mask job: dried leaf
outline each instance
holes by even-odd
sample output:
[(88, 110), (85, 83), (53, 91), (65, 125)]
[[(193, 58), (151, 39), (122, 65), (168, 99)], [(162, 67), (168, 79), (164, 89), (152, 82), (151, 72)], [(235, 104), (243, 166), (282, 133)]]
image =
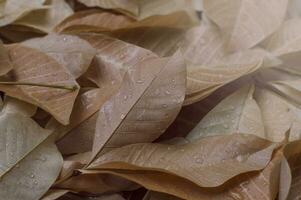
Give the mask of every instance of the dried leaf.
[[(129, 144), (141, 142), (150, 142), (156, 139), (170, 124), (175, 118), (181, 107), (185, 94), (185, 85), (186, 80), (185, 65), (180, 53), (176, 53), (175, 55), (169, 58), (150, 59), (142, 61), (137, 64), (125, 74), (123, 84), (118, 93), (105, 103), (101, 109), (97, 120), (96, 131), (93, 145), (92, 158), (94, 158), (102, 152), (114, 148)], [(149, 128), (145, 129), (146, 125)]]
[(13, 68), (12, 64), (8, 55), (8, 53), (1, 40), (0, 42), (0, 76), (4, 75), (9, 72)]
[[(71, 122), (69, 126), (65, 127), (57, 128), (53, 120), (46, 127), (54, 126), (60, 138), (69, 131), (72, 131), (64, 138), (57, 143), (61, 151), (65, 154), (86, 152), (87, 151), (91, 151), (94, 137), (96, 121), (100, 107), (113, 95), (117, 92), (121, 85), (125, 74), (144, 59), (153, 59), (158, 57), (156, 55), (149, 51), (121, 41), (101, 35), (82, 34), (80, 37), (86, 40), (97, 49), (97, 54), (91, 66), (85, 75), (85, 77), (100, 87), (100, 89), (81, 94), (75, 104), (76, 110), (74, 110), (71, 116)], [(72, 145), (77, 141), (84, 141), (81, 145), (76, 146)]]
[(2, 148), (0, 152), (1, 159), (1, 171), (0, 176), (1, 180), (0, 185), (0, 197), (3, 199), (22, 199), (27, 200), (38, 199), (47, 191), (58, 175), (62, 163), (62, 159), (53, 142), (49, 139), (50, 131), (41, 128), (32, 119), (16, 113), (3, 113), (0, 117), (1, 129), (1, 136), (0, 140)]
[[(188, 13), (193, 13), (192, 0), (160, 0), (146, 1), (148, 0), (136, 1), (130, 0), (124, 1), (116, 0), (112, 1), (102, 0), (78, 0), (82, 3), (90, 7), (99, 7), (109, 9), (115, 9), (136, 19), (141, 20), (151, 16), (158, 15), (166, 15), (174, 12), (181, 11), (185, 11)], [(191, 14), (191, 17), (196, 20), (197, 20), (193, 14)]]
[(31, 117), (36, 113), (37, 109), (37, 107), (31, 104), (29, 104), (25, 102), (21, 101), (17, 99), (6, 96), (4, 100), (4, 103), (1, 112), (8, 113), (18, 113), (25, 116), (30, 117)]
[[(185, 199), (209, 199), (210, 196), (219, 193), (208, 193), (204, 187), (215, 187), (223, 184), (230, 179), (241, 173), (262, 169), (267, 165), (271, 158), (273, 150), (279, 146), (251, 135), (234, 134), (234, 135), (219, 136), (206, 138), (182, 145), (150, 144), (136, 144), (123, 147), (112, 151), (102, 156), (89, 167), (80, 171), (91, 175), (101, 173), (106, 173), (113, 174), (138, 183), (151, 190), (167, 193)], [(217, 148), (212, 152), (212, 146)]]
[(278, 142), (283, 140), (285, 136), (284, 134), (289, 130), (294, 120), (294, 115), (290, 109), (290, 105), (278, 96), (272, 92), (268, 90), (262, 89), (257, 89), (256, 100), (258, 104), (261, 111), (263, 123), (264, 123), (265, 133), (265, 137), (273, 141), (278, 141)]
[(265, 132), (260, 109), (257, 103), (253, 97), (254, 89), (255, 89), (253, 85), (249, 86), (245, 86), (225, 99), (220, 103), (206, 115), (194, 129), (188, 134), (188, 139), (196, 139), (196, 138), (222, 134), (231, 134), (237, 132), (257, 135), (257, 136), (265, 138)]
[(254, 0), (248, 0), (250, 1), (242, 0), (234, 1), (228, 0), (214, 1), (208, 0), (204, 0), (204, 10), (206, 15), (215, 22), (224, 33), (227, 40), (227, 48), (233, 51), (236, 51), (249, 48), (254, 46), (260, 42), (276, 30), (280, 26), (283, 21), (285, 17), (288, 1), (289, 0), (275, 0), (263, 1), (259, 2)]
[[(265, 141), (254, 136), (236, 135), (231, 135), (211, 137), (206, 138), (182, 145), (154, 144), (135, 144), (119, 148), (108, 153), (102, 156), (89, 166), (86, 170), (113, 169), (148, 171), (157, 171), (165, 173), (169, 173), (189, 180), (201, 187), (215, 187), (219, 186), (235, 176), (247, 172), (259, 170), (266, 166), (270, 159), (273, 151), (278, 145)], [(212, 152), (212, 144), (217, 148)]]
[(42, 38), (36, 38), (32, 39), (22, 42), (22, 44), (28, 47), (37, 49), (45, 53), (49, 56), (53, 58), (60, 64), (66, 68), (76, 79), (83, 74), (88, 68), (92, 60), (96, 53), (96, 51), (90, 44), (76, 36), (64, 35), (50, 34)]
[(70, 7), (65, 1), (61, 0), (47, 0), (45, 5), (49, 6), (49, 9), (45, 9), (32, 11), (32, 12), (18, 20), (14, 22), (14, 24), (26, 26), (33, 28), (46, 33), (51, 32), (54, 27), (61, 22), (66, 18), (71, 15), (73, 14), (73, 10)]
[[(63, 66), (59, 65), (54, 59), (39, 51), (16, 44), (8, 46), (8, 51), (14, 67), (14, 69), (9, 73), (8, 80), (22, 83), (27, 82), (25, 83), (43, 84), (64, 86), (73, 88), (78, 86), (76, 82)], [(78, 92), (78, 88), (74, 91), (69, 90), (45, 87), (21, 85), (4, 85), (0, 84), (0, 90), (5, 92), (9, 96), (31, 103), (40, 107), (51, 114), (60, 122), (64, 124), (68, 124), (74, 101)], [(44, 70), (40, 70), (42, 66)]]
[(6, 0), (0, 2), (0, 8), (2, 11), (1, 13), (0, 26), (4, 26), (11, 23), (24, 16), (30, 12), (34, 10), (41, 9), (46, 9), (48, 8), (43, 5), (46, 0), (21, 0), (23, 1), (15, 0)]

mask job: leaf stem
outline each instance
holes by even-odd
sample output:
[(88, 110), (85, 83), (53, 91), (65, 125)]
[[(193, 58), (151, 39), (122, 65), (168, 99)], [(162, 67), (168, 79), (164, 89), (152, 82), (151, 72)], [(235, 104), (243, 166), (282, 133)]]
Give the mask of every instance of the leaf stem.
[(76, 91), (74, 90), (78, 89), (78, 86), (76, 85), (72, 86), (58, 85), (46, 84), (38, 83), (22, 82), (14, 82), (0, 81), (0, 85), (24, 85), (31, 86), (46, 87), (51, 88), (62, 89), (72, 91)]

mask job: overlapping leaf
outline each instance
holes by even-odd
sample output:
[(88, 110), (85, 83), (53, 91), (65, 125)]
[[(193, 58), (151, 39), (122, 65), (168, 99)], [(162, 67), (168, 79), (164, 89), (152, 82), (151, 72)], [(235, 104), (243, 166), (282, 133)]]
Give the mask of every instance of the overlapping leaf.
[[(157, 0), (149, 1), (145, 0), (139, 1), (134, 1), (130, 0), (124, 1), (116, 0), (112, 1), (102, 0), (78, 0), (82, 3), (88, 6), (93, 7), (97, 6), (102, 8), (111, 9), (115, 9), (124, 13), (139, 20), (145, 19), (145, 18), (156, 15), (166, 15), (178, 11), (185, 11), (189, 13), (193, 11), (192, 5), (192, 1), (188, 0)], [(191, 18), (194, 18), (193, 14)]]
[(1, 171), (0, 176), (1, 180), (0, 185), (0, 197), (3, 199), (23, 199), (27, 200), (38, 199), (44, 194), (55, 180), (60, 170), (62, 162), (61, 156), (57, 150), (51, 139), (47, 138), (50, 136), (50, 131), (41, 128), (30, 118), (20, 114), (14, 113), (6, 113), (5, 111), (1, 113), (0, 120), (1, 126), (1, 139), (0, 137), (1, 147), (0, 155)]
[(240, 0), (234, 1), (224, 0), (218, 1), (204, 0), (204, 10), (207, 16), (214, 21), (225, 34), (225, 38), (227, 39), (227, 46), (229, 50), (236, 51), (249, 48), (254, 46), (260, 42), (275, 31), (280, 26), (283, 21), (285, 17), (288, 3), (288, 0), (274, 0), (264, 1), (260, 2), (252, 0)]
[(70, 7), (65, 1), (61, 0), (47, 0), (45, 4), (47, 6), (49, 6), (49, 9), (45, 9), (35, 10), (29, 13), (29, 14), (14, 22), (14, 24), (30, 27), (46, 33), (51, 32), (54, 27), (61, 22), (66, 18), (71, 15), (73, 14), (73, 10)]
[(67, 69), (68, 69), (71, 74), (76, 78), (77, 78), (86, 72), (96, 53), (96, 50), (87, 42), (75, 36), (65, 35), (50, 34), (42, 38), (36, 38), (25, 41), (21, 44), (29, 47), (37, 49), (45, 53), (49, 56), (53, 58), (60, 64)]
[[(20, 99), (38, 106), (50, 113), (59, 121), (64, 124), (68, 124), (70, 115), (73, 107), (74, 101), (78, 93), (77, 84), (73, 77), (69, 74), (65, 68), (58, 63), (54, 59), (39, 51), (17, 44), (15, 45), (7, 46), (12, 63), (14, 67), (12, 71), (5, 77), (1, 80), (12, 82), (17, 82), (17, 85), (6, 85), (0, 84), (0, 90), (5, 92), (8, 95)], [(35, 86), (29, 84), (45, 84), (47, 85), (69, 87), (69, 90), (65, 89), (57, 88)]]

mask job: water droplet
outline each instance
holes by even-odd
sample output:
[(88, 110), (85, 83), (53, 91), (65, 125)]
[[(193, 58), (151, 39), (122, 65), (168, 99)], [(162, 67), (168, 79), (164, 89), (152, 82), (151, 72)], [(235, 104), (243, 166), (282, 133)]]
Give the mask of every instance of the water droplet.
[(195, 161), (196, 163), (201, 164), (203, 163), (203, 159), (200, 157), (198, 157)]
[(167, 105), (165, 104), (163, 104), (163, 108), (167, 108)]
[(39, 183), (36, 181), (34, 181), (34, 184), (37, 185)]
[(127, 100), (128, 97), (126, 95), (122, 98), (125, 100)]
[(135, 81), (139, 84), (141, 84), (145, 82), (142, 80), (139, 80)]
[(241, 155), (240, 155), (236, 157), (236, 159), (238, 162), (242, 162), (244, 159), (245, 158)]
[(66, 39), (64, 36), (63, 41), (67, 41), (67, 37)]
[(236, 192), (231, 192), (230, 195), (234, 200), (239, 200), (243, 199), (243, 198), (240, 193)]
[(45, 162), (47, 159), (46, 157), (42, 157), (41, 160)]
[(175, 83), (175, 79), (172, 79), (172, 83)]
[(31, 178), (35, 178), (35, 175), (33, 174), (30, 175)]
[(170, 95), (171, 94), (170, 91), (166, 90), (165, 93), (165, 94)]
[(19, 164), (16, 164), (15, 167), (18, 168), (20, 167)]
[(168, 147), (167, 149), (168, 151), (171, 150), (171, 147)]
[(120, 118), (123, 119), (126, 117), (124, 114), (121, 114)]

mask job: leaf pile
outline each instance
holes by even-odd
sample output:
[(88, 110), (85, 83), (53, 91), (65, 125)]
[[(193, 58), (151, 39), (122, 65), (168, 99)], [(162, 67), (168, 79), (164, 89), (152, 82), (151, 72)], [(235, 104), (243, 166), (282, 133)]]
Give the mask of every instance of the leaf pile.
[(292, 200), (301, 198), (301, 44), (301, 0), (236, 0), (151, 0), (0, 0), (0, 123), (0, 199), (15, 200), (139, 200), (222, 200), (226, 199), (267, 200)]

